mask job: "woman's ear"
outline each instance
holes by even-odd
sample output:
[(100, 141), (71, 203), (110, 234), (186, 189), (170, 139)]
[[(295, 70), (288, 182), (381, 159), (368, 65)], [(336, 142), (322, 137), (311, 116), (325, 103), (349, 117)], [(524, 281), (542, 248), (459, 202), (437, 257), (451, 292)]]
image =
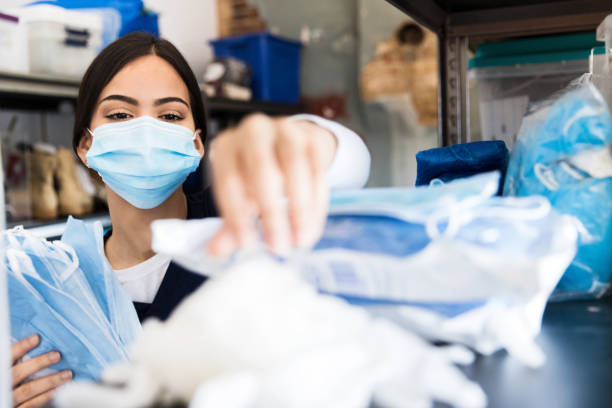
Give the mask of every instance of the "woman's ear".
[(87, 163), (86, 155), (90, 148), (92, 143), (92, 136), (89, 132), (85, 132), (85, 133), (82, 138), (81, 138), (77, 147), (77, 154), (85, 166), (89, 167)]
[(194, 140), (194, 145), (196, 149), (199, 153), (201, 158), (203, 158), (205, 151), (204, 145), (202, 141), (201, 134), (201, 129), (198, 129), (194, 132), (196, 133), (196, 137)]

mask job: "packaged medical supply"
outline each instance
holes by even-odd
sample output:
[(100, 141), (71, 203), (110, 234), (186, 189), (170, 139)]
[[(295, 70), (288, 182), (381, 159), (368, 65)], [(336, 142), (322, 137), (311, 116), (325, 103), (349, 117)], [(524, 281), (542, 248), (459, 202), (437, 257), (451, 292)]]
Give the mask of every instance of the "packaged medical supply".
[(479, 386), (469, 381), (452, 362), (470, 363), (473, 357), (467, 350), (438, 348), (384, 320), (372, 318), (364, 311), (334, 297), (318, 294), (315, 289), (303, 281), (296, 270), (266, 258), (256, 257), (235, 265), (222, 274), (213, 278), (181, 303), (166, 322), (146, 320), (141, 338), (134, 344), (132, 362), (108, 368), (103, 381), (116, 386), (110, 387), (84, 383), (73, 383), (60, 390), (56, 402), (59, 407), (142, 407), (156, 402), (189, 401), (190, 407), (269, 408), (335, 407), (340, 408), (369, 407), (371, 402), (384, 407), (431, 406), (434, 399), (459, 407), (485, 407), (486, 397)]
[[(411, 189), (369, 189), (339, 192), (332, 195), (330, 213), (322, 238), (311, 251), (294, 251), (283, 260), (299, 271), (302, 278), (323, 293), (333, 294), (398, 322), (432, 339), (464, 343), (485, 354), (504, 348), (527, 365), (538, 366), (545, 359), (533, 341), (540, 328), (541, 318), (547, 299), (574, 255), (576, 248), (576, 227), (573, 219), (554, 212), (545, 197), (511, 198), (492, 197), (498, 189), (499, 173), (487, 173), (437, 186)], [(195, 221), (161, 220), (153, 224), (153, 248), (191, 269), (207, 275), (217, 274), (249, 254), (237, 254), (228, 260), (218, 262), (206, 256), (206, 242), (213, 236), (220, 224), (220, 220), (199, 220)], [(262, 245), (256, 252), (266, 253)]]
[(562, 213), (574, 216), (579, 225), (578, 252), (557, 287), (553, 299), (560, 299), (590, 296), (600, 297), (609, 289), (612, 272), (612, 165), (612, 120), (609, 109), (597, 89), (588, 81), (566, 92), (558, 99), (536, 111), (525, 119), (514, 150), (511, 156), (504, 188), (504, 195), (513, 196), (543, 195), (549, 199), (555, 209)]
[(417, 166), (417, 173), (416, 186), (425, 185), (436, 179), (445, 182), (477, 174), (497, 170), (502, 174), (502, 181), (508, 164), (509, 153), (504, 141), (485, 141), (460, 144), (420, 151), (416, 156)]
[(50, 371), (71, 369), (75, 379), (98, 379), (104, 367), (114, 362), (123, 361), (128, 357), (128, 346), (140, 332), (139, 323), (133, 306), (110, 271), (105, 270), (102, 265), (93, 263), (87, 257), (98, 251), (95, 240), (89, 231), (102, 226), (85, 226), (82, 222), (70, 219), (66, 231), (69, 243), (73, 239), (82, 246), (78, 251), (61, 241), (49, 242), (19, 228), (3, 231), (0, 236), (5, 249), (2, 255), (2, 261), (8, 281), (11, 341), (18, 341), (33, 334), (40, 334), (40, 344), (25, 357), (30, 358), (51, 351), (59, 351), (62, 355), (62, 360), (52, 367)]

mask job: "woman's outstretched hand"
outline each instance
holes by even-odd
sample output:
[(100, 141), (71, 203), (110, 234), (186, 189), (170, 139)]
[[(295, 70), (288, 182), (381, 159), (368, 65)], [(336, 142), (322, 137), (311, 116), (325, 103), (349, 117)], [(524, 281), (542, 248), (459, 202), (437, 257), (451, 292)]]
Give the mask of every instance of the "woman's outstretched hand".
[(328, 207), (328, 188), (325, 176), (334, 158), (337, 146), (336, 138), (331, 132), (313, 123), (307, 121), (271, 118), (262, 114), (253, 114), (242, 120), (238, 126), (220, 133), (212, 143), (210, 158), (213, 177), (213, 187), (219, 212), (224, 221), (222, 228), (210, 243), (209, 252), (213, 255), (223, 257), (241, 248), (247, 248), (253, 244), (256, 238), (256, 223), (259, 218), (266, 243), (271, 250), (277, 253), (283, 253), (293, 246), (306, 247), (313, 245), (319, 238), (325, 223)]

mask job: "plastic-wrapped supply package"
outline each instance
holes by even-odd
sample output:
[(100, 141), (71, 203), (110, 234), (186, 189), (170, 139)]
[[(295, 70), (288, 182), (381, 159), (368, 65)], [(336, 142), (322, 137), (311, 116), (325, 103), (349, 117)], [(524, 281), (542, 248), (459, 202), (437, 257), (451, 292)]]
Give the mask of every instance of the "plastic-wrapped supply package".
[[(462, 343), (486, 354), (504, 348), (527, 365), (537, 366), (543, 363), (544, 357), (533, 341), (540, 328), (542, 315), (547, 299), (575, 254), (577, 234), (574, 220), (552, 210), (548, 201), (542, 197), (514, 198), (491, 197), (498, 190), (499, 174), (487, 173), (434, 187), (409, 189), (377, 189), (340, 192), (332, 197), (330, 214), (323, 236), (312, 251), (299, 251), (289, 254), (283, 261), (299, 270), (302, 278), (324, 293), (333, 294), (368, 309), (373, 313), (387, 317), (431, 339)], [(219, 226), (219, 220), (176, 221), (164, 220), (153, 223), (153, 248), (158, 252), (169, 255), (193, 270), (209, 275), (218, 273), (247, 254), (239, 254), (226, 262), (216, 262), (206, 257), (206, 242)]]
[[(2, 242), (5, 248), (2, 259), (8, 283), (11, 335), (12, 341), (17, 341), (35, 333), (40, 335), (40, 345), (26, 355), (26, 359), (57, 349), (62, 355), (62, 360), (52, 367), (52, 371), (71, 369), (75, 379), (98, 379), (103, 369), (111, 363), (128, 359), (127, 347), (139, 333), (140, 326), (133, 306), (110, 271), (87, 262), (87, 252), (77, 251), (62, 241), (48, 242), (18, 227), (1, 233)], [(67, 236), (77, 236), (83, 245), (87, 245), (90, 234), (75, 232), (75, 228), (101, 228), (101, 224), (89, 227), (78, 221), (70, 219), (67, 228)], [(86, 251), (98, 251), (95, 246)]]
[(577, 254), (561, 280), (552, 297), (559, 300), (578, 297), (600, 297), (609, 289), (612, 275), (612, 177), (612, 122), (607, 105), (596, 88), (589, 82), (567, 92), (549, 106), (541, 108), (525, 119), (519, 133), (519, 137), (511, 156), (503, 195), (522, 196), (537, 194), (545, 196), (560, 213), (572, 215), (579, 221), (579, 240)]
[(131, 362), (109, 368), (102, 379), (112, 387), (83, 383), (69, 384), (61, 390), (55, 401), (58, 407), (143, 407), (156, 402), (169, 403), (177, 400), (190, 403), (191, 408), (223, 407), (228, 408), (297, 408), (323, 407), (348, 408), (369, 407), (371, 399), (380, 407), (429, 407), (434, 399), (459, 407), (484, 407), (487, 399), (479, 386), (467, 380), (453, 362), (470, 363), (474, 356), (468, 351), (460, 348), (437, 348), (385, 320), (372, 318), (364, 311), (334, 297), (318, 294), (314, 288), (303, 281), (295, 269), (264, 257), (256, 257), (239, 263), (209, 281), (180, 304), (165, 323), (150, 319), (144, 323), (142, 337), (134, 344)]

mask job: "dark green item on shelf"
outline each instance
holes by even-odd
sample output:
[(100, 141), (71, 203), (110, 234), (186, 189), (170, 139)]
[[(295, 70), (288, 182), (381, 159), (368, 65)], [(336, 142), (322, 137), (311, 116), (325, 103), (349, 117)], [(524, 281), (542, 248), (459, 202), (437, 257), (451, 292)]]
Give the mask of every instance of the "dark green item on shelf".
[(469, 60), (468, 68), (479, 68), (497, 66), (510, 66), (514, 65), (558, 62), (562, 61), (588, 59), (593, 49), (596, 54), (604, 53), (606, 49), (600, 47), (604, 44), (596, 40), (595, 31), (582, 33), (534, 37), (498, 42), (485, 43), (478, 46), (475, 57)]

